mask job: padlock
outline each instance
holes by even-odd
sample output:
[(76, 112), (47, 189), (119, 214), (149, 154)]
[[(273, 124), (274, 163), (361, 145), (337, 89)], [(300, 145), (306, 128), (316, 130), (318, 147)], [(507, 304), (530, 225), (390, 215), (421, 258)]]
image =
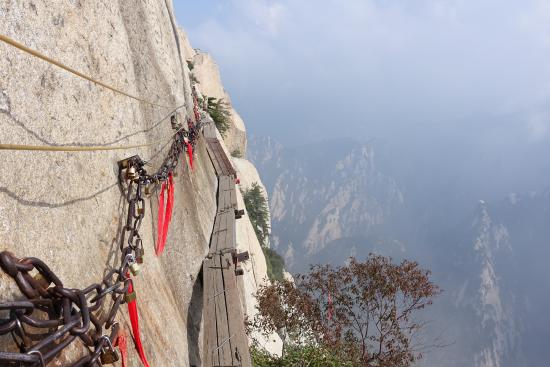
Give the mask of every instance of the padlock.
[(120, 169), (124, 169), (128, 168), (128, 163), (129, 165), (130, 158), (126, 158), (128, 159), (124, 159), (118, 162), (119, 167)]
[(177, 123), (176, 117), (177, 116), (173, 115), (171, 117), (171, 125), (172, 129), (176, 130), (178, 128)]
[(104, 337), (103, 339), (107, 340), (108, 345), (108, 349), (102, 349), (100, 357), (100, 361), (102, 365), (111, 364), (115, 363), (119, 360), (119, 356), (117, 351), (113, 348), (112, 344), (108, 337)]
[(51, 283), (42, 273), (37, 273), (33, 278), (43, 289), (47, 289)]
[(235, 274), (236, 276), (240, 276), (244, 275), (244, 271), (242, 267), (237, 266), (235, 269)]
[(136, 276), (138, 275), (140, 271), (140, 267), (136, 260), (135, 262), (130, 263), (129, 266), (130, 271), (132, 274), (132, 275)]
[(148, 183), (143, 190), (143, 191), (145, 194), (145, 196), (150, 197), (153, 192), (153, 184), (149, 183)]
[(100, 359), (102, 365), (112, 364), (118, 361), (119, 360), (119, 356), (117, 351), (113, 349), (109, 349), (109, 350), (101, 352)]
[(125, 293), (123, 299), (125, 303), (129, 303), (135, 300), (136, 300), (137, 296), (135, 291), (134, 291), (130, 293)]
[(144, 252), (143, 248), (136, 248), (135, 252), (135, 256), (137, 264), (142, 264), (143, 262)]
[(130, 166), (126, 171), (126, 177), (128, 180), (132, 180), (132, 181), (138, 178), (139, 176), (139, 175), (135, 167), (134, 166)]

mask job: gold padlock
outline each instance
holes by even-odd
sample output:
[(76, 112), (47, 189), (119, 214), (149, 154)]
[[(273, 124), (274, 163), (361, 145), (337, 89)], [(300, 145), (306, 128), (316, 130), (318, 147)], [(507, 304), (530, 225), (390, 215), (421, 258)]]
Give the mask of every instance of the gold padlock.
[[(107, 350), (103, 349), (102, 349), (100, 357), (100, 361), (102, 365), (111, 364), (115, 363), (119, 360), (119, 356), (117, 352), (112, 346), (112, 345), (109, 339), (108, 344), (109, 346)], [(108, 341), (108, 338), (104, 338), (107, 339)]]
[(130, 293), (125, 293), (123, 299), (125, 303), (129, 303), (135, 300), (136, 300), (137, 296), (135, 291), (134, 291)]
[(134, 180), (138, 178), (139, 176), (135, 167), (134, 166), (130, 166), (126, 171), (126, 178), (129, 180)]
[(131, 271), (132, 275), (136, 276), (138, 275), (140, 271), (140, 267), (138, 263), (136, 262), (134, 262), (129, 265), (130, 273)]
[(147, 184), (144, 189), (144, 194), (147, 196), (151, 195), (151, 188), (149, 184)]
[(125, 159), (118, 162), (120, 168), (122, 169), (126, 169), (128, 167), (129, 159)]
[(144, 252), (143, 248), (136, 248), (135, 253), (136, 261), (138, 264), (142, 264), (143, 262)]
[(47, 278), (41, 273), (37, 273), (33, 278), (42, 288), (46, 289), (50, 286), (51, 282), (47, 280)]

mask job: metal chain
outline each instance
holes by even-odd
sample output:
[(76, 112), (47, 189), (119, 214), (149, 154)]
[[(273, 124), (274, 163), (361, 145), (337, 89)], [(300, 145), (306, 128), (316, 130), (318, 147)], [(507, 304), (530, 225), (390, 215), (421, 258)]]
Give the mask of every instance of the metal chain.
[[(135, 293), (127, 293), (132, 280), (130, 274), (137, 275), (144, 256), (143, 243), (139, 232), (145, 213), (145, 198), (158, 188), (160, 182), (165, 182), (177, 166), (179, 157), (187, 148), (187, 143), (194, 147), (200, 131), (210, 120), (202, 118), (195, 125), (189, 119), (187, 131), (172, 118), (172, 126), (176, 131), (172, 144), (160, 168), (154, 174), (148, 174), (144, 167), (145, 163), (138, 155), (119, 161), (119, 183), (128, 205), (127, 217), (120, 242), (120, 266), (110, 269), (100, 283), (93, 284), (83, 289), (66, 288), (56, 274), (41, 260), (33, 257), (19, 258), (7, 251), (0, 252), (0, 268), (13, 279), (26, 299), (0, 303), (1, 315), (7, 314), (7, 318), (0, 318), (0, 336), (10, 334), (20, 353), (0, 351), (0, 365), (8, 367), (33, 366), (45, 367), (47, 363), (59, 356), (62, 351), (78, 338), (84, 345), (89, 353), (75, 362), (69, 363), (66, 367), (90, 367), (113, 363), (118, 360), (118, 355), (113, 348), (119, 332), (119, 326), (115, 319), (122, 304), (130, 302), (135, 298)], [(106, 307), (106, 300), (110, 296), (110, 306)]]

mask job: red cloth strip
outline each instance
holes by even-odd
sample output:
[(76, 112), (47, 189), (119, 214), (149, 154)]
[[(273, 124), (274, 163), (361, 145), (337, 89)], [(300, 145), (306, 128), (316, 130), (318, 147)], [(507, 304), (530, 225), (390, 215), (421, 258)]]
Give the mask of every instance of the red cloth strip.
[(192, 145), (188, 142), (186, 142), (187, 150), (188, 153), (190, 166), (193, 171), (193, 149)]
[[(128, 303), (128, 309), (131, 323), (132, 331), (134, 338), (135, 346), (141, 360), (144, 366), (149, 367), (142, 344), (140, 335), (139, 320), (136, 299)], [(128, 293), (133, 293), (133, 282), (131, 281), (128, 289)]]
[(174, 174), (170, 173), (168, 179), (168, 195), (166, 209), (165, 217), (163, 225), (163, 236), (159, 255), (163, 252), (165, 245), (168, 231), (172, 216), (174, 200), (174, 192), (173, 175)]
[(158, 257), (159, 254), (159, 249), (160, 249), (163, 236), (164, 220), (165, 213), (164, 212), (164, 194), (166, 185), (163, 181), (159, 196), (159, 202), (157, 222), (157, 236), (156, 247), (155, 252)]
[[(158, 229), (157, 245), (155, 250), (156, 256), (160, 256), (164, 250), (167, 237), (168, 229), (171, 221), (174, 201), (174, 192), (173, 175), (171, 172), (168, 177), (168, 182), (166, 185), (164, 182), (161, 188), (161, 193), (159, 197)], [(166, 205), (166, 209), (164, 212), (164, 190), (166, 187), (168, 190), (168, 195)]]
[(121, 354), (121, 366), (124, 367), (128, 367), (128, 357), (127, 342), (127, 338), (126, 333), (122, 327), (113, 346), (116, 347), (118, 346)]

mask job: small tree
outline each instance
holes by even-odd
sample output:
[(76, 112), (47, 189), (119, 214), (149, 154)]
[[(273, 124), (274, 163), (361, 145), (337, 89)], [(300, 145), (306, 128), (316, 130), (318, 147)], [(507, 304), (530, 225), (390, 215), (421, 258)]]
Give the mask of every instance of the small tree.
[(243, 156), (241, 152), (237, 147), (236, 149), (235, 149), (231, 152), (231, 156), (237, 158), (242, 158)]
[(296, 276), (296, 283), (281, 281), (259, 288), (257, 295), (259, 312), (251, 323), (253, 327), (266, 333), (284, 330), (295, 345), (323, 347), (343, 361), (352, 361), (355, 366), (367, 366), (408, 367), (421, 357), (416, 335), (426, 325), (416, 319), (416, 312), (432, 304), (432, 299), (441, 292), (439, 288), (429, 280), (430, 272), (420, 268), (417, 263), (405, 260), (398, 264), (393, 264), (390, 258), (371, 254), (363, 263), (351, 258), (348, 264), (343, 266), (317, 265), (312, 267), (309, 274)]
[(218, 99), (214, 97), (206, 97), (207, 105), (207, 111), (212, 118), (220, 134), (224, 137), (230, 126), (230, 120), (231, 114), (229, 106), (223, 99)]
[(270, 232), (269, 211), (266, 198), (260, 185), (255, 181), (248, 190), (243, 192), (243, 198), (248, 215), (264, 254), (266, 261), (268, 278), (271, 280), (279, 280), (283, 279), (284, 265), (284, 259), (277, 253), (268, 247), (268, 241)]
[(249, 189), (243, 192), (243, 197), (246, 209), (251, 222), (261, 246), (267, 246), (270, 231), (269, 216), (269, 209), (261, 187), (257, 182), (254, 182)]
[(285, 265), (283, 257), (275, 251), (271, 249), (266, 247), (262, 247), (263, 252), (266, 259), (267, 271), (268, 278), (271, 280), (282, 280), (284, 277), (284, 265)]

